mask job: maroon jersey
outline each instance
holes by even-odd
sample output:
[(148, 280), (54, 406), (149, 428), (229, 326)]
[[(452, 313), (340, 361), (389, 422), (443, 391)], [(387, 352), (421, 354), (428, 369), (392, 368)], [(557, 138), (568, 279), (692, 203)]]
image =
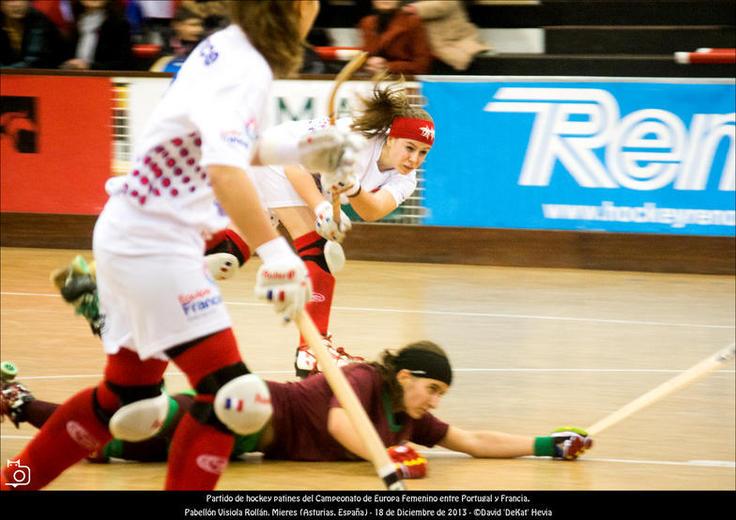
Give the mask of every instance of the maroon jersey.
[[(267, 381), (271, 395), (273, 410), (274, 441), (265, 451), (266, 458), (308, 461), (325, 461), (352, 460), (357, 459), (329, 434), (327, 427), (328, 412), (331, 408), (340, 406), (323, 375), (319, 374), (298, 382), (280, 383)], [(429, 447), (434, 445), (446, 435), (449, 425), (428, 413), (419, 419), (413, 419), (403, 412), (393, 413), (385, 394), (380, 373), (372, 366), (365, 364), (352, 364), (342, 369), (385, 445), (390, 446), (406, 440)]]

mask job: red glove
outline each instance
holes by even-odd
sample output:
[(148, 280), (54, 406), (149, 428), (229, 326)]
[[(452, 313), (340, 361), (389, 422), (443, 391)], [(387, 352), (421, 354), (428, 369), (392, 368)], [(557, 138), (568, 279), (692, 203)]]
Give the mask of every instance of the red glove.
[(555, 444), (555, 458), (570, 460), (574, 460), (579, 456), (592, 447), (593, 442), (586, 431), (582, 429), (574, 427), (563, 427), (557, 429), (552, 432), (551, 436)]
[(428, 461), (411, 447), (407, 445), (400, 445), (392, 446), (387, 449), (388, 454), (394, 463), (399, 476), (404, 479), (414, 479), (425, 478), (427, 471)]

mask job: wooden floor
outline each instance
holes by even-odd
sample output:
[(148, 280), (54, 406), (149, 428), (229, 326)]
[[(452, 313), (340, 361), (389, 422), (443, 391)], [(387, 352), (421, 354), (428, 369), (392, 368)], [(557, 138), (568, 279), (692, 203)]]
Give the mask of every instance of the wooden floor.
[[(331, 329), (350, 352), (372, 358), (382, 349), (428, 338), (444, 346), (452, 358), (457, 378), (436, 415), (459, 427), (538, 435), (562, 425), (588, 426), (641, 394), (734, 341), (734, 277), (382, 263), (351, 261), (339, 276)], [(587, 456), (574, 463), (528, 458), (512, 460), (477, 460), (440, 450), (430, 450), (430, 477), (408, 483), (411, 490), (645, 490), (736, 489), (735, 367), (732, 361), (721, 370), (602, 433)], [(1, 357), (19, 365), (22, 380), (43, 400), (59, 401), (98, 380), (103, 360), (102, 349), (83, 321), (56, 295), (47, 277), (52, 269), (67, 263), (77, 250), (1, 249)], [(252, 297), (252, 286), (258, 261), (252, 261), (232, 280), (222, 284), (243, 355), (252, 369), (275, 381), (291, 379), (296, 332), (293, 326), (282, 327), (272, 310)], [(256, 490), (378, 490), (382, 488), (369, 463), (301, 463), (262, 461), (258, 457), (231, 464), (219, 484), (219, 489)], [(80, 464), (63, 474), (49, 489), (99, 489), (122, 490), (161, 489), (165, 471), (163, 464), (114, 463), (107, 465)], [(0, 429), (2, 462), (16, 454), (35, 432), (28, 424), (17, 430), (6, 421)], [(172, 368), (166, 379), (172, 392), (185, 388), (184, 378)]]

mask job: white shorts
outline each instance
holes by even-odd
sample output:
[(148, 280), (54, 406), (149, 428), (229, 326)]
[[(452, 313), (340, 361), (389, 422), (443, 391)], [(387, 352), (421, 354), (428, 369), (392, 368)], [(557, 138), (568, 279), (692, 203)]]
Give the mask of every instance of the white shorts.
[(168, 359), (164, 352), (168, 348), (229, 328), (231, 322), (217, 284), (211, 277), (202, 255), (183, 256), (179, 255), (137, 256), (122, 255), (96, 249), (95, 254), (98, 292), (104, 320), (102, 335), (105, 352), (114, 355), (123, 346), (136, 351), (141, 359), (151, 358)]
[(294, 188), (284, 172), (283, 167), (273, 166), (264, 166), (249, 169), (249, 174), (253, 183), (255, 184), (260, 195), (262, 204), (269, 209), (275, 208), (307, 206), (307, 205)]

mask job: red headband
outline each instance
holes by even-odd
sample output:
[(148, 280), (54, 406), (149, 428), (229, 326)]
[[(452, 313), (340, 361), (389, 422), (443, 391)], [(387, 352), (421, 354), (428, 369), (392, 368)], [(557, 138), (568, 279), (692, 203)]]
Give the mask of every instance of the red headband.
[(431, 121), (417, 118), (397, 117), (393, 119), (389, 135), (390, 137), (399, 138), (405, 138), (415, 140), (426, 144), (432, 146), (434, 142), (435, 132), (434, 125)]

